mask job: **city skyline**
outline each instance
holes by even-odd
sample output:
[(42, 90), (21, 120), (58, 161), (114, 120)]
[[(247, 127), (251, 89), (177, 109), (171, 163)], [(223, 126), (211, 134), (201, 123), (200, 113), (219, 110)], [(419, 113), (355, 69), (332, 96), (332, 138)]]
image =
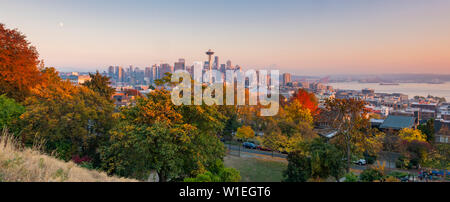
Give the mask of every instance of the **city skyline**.
[(192, 1), (76, 1), (18, 1), (3, 3), (0, 9), (0, 22), (11, 28), (18, 28), (38, 50), (46, 65), (56, 67), (62, 71), (88, 71), (103, 70), (112, 64), (125, 66), (132, 65), (144, 68), (155, 64), (168, 63), (172, 65), (180, 58), (186, 58), (186, 64), (191, 64), (195, 61), (205, 61), (204, 51), (213, 49), (223, 62), (230, 60), (246, 69), (263, 69), (274, 68), (297, 75), (370, 74), (395, 73), (427, 73), (450, 74), (450, 21), (450, 2), (441, 0), (423, 1), (361, 1), (347, 0), (345, 4), (332, 1)]

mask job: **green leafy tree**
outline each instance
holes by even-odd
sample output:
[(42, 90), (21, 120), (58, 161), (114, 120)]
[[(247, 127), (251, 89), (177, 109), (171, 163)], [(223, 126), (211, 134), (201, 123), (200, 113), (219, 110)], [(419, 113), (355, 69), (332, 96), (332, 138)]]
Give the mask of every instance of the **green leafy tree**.
[(224, 147), (217, 137), (217, 133), (223, 129), (222, 117), (214, 106), (176, 106), (171, 102), (169, 90), (157, 89), (144, 97), (138, 98), (135, 105), (123, 109), (120, 115), (120, 124), (111, 133), (111, 138), (101, 150), (102, 156), (103, 168), (111, 174), (141, 179), (145, 179), (151, 170), (155, 170), (158, 174), (160, 181), (180, 181), (187, 177), (192, 177), (206, 172), (208, 167), (215, 163), (217, 159), (222, 160), (225, 152)]
[(304, 144), (302, 149), (311, 159), (311, 177), (315, 179), (326, 179), (331, 176), (337, 181), (342, 177), (345, 172), (346, 166), (345, 162), (343, 159), (344, 156), (340, 150), (333, 145), (325, 142), (322, 138), (315, 138), (312, 142)]
[(82, 84), (102, 96), (109, 100), (111, 99), (113, 94), (115, 93), (115, 89), (114, 89), (111, 87), (110, 86), (111, 82), (109, 78), (106, 76), (101, 75), (98, 71), (94, 74), (89, 74), (90, 76), (90, 80)]
[(238, 128), (242, 126), (242, 124), (238, 121), (238, 117), (237, 114), (233, 114), (229, 116), (228, 115), (228, 120), (226, 121), (225, 126), (224, 128), (222, 137), (226, 138), (231, 139), (232, 136), (231, 136), (233, 132), (237, 131)]
[(366, 182), (371, 182), (380, 181), (384, 179), (384, 175), (378, 170), (376, 169), (371, 168), (364, 170), (360, 175), (360, 177), (361, 181)]
[(435, 132), (434, 123), (434, 119), (429, 119), (425, 124), (421, 125), (418, 126), (418, 128), (422, 133), (426, 135), (426, 139), (429, 143), (433, 143), (435, 138)]
[(450, 170), (450, 145), (448, 144), (437, 144), (430, 150), (428, 154), (428, 158), (424, 160), (423, 165), (425, 167), (426, 167), (443, 170), (443, 169)]
[(310, 158), (306, 155), (300, 151), (295, 151), (288, 154), (288, 167), (286, 171), (284, 172), (285, 182), (305, 182), (309, 180), (311, 176), (311, 158)]
[(193, 128), (188, 126), (171, 126), (166, 122), (157, 122), (152, 125), (132, 125), (125, 122), (111, 132), (111, 138), (108, 145), (102, 148), (101, 157), (104, 169), (109, 173), (122, 176), (131, 177), (138, 179), (146, 179), (152, 170), (156, 170), (160, 181), (164, 182), (177, 177), (183, 173), (183, 164), (186, 156), (182, 154), (186, 152), (186, 145), (190, 138)]
[[(293, 166), (288, 168), (287, 174), (293, 174), (292, 178), (287, 175), (288, 178), (295, 179), (299, 179), (306, 180), (303, 178), (311, 179), (316, 181), (325, 180), (330, 177), (334, 177), (337, 182), (344, 174), (346, 166), (345, 162), (343, 159), (344, 156), (340, 150), (333, 145), (325, 142), (322, 138), (317, 138), (311, 141), (301, 143), (301, 152), (294, 152), (296, 158), (288, 159), (290, 165), (292, 163)], [(300, 165), (305, 166), (302, 168), (293, 165)], [(291, 162), (292, 159), (298, 162)], [(305, 165), (306, 162), (310, 165)], [(305, 169), (310, 169), (306, 172)], [(289, 170), (291, 169), (298, 169), (296, 170)]]
[[(218, 111), (224, 116), (223, 123), (224, 121), (224, 127), (222, 131), (219, 131), (220, 136), (225, 139), (230, 140), (233, 138), (232, 134), (237, 131), (238, 128), (242, 126), (242, 124), (239, 119), (238, 109), (237, 106), (227, 105), (220, 105), (222, 106), (217, 106)], [(224, 97), (226, 100), (226, 93), (224, 93)]]
[[(363, 171), (360, 175), (360, 180), (364, 182), (386, 182), (386, 180), (388, 177), (385, 173), (385, 163), (380, 163), (378, 160), (376, 165), (373, 165)], [(391, 182), (396, 181), (391, 178), (389, 179), (387, 179)]]
[(349, 173), (348, 173), (343, 177), (345, 177), (345, 181), (343, 182), (358, 182), (359, 178), (358, 176), (351, 172)]
[(17, 126), (17, 122), (19, 119), (20, 115), (24, 113), (25, 112), (25, 108), (14, 100), (9, 98), (4, 95), (0, 95), (0, 128), (5, 128), (11, 131), (12, 132), (16, 133), (20, 130)]
[(402, 163), (408, 167), (410, 167), (414, 166), (419, 167), (429, 159), (429, 155), (432, 150), (432, 146), (427, 142), (426, 141), (414, 140), (408, 141), (410, 140), (403, 140), (399, 145), (400, 151), (404, 158)]
[(205, 173), (198, 174), (195, 178), (185, 178), (184, 181), (187, 182), (239, 182), (241, 179), (240, 172), (233, 168), (226, 168), (221, 160), (216, 160), (216, 163), (211, 166)]
[(311, 145), (310, 148), (312, 159), (312, 176), (315, 177), (325, 179), (329, 177), (329, 176), (334, 177), (337, 182), (345, 173), (346, 166), (345, 161), (343, 161), (344, 154), (337, 148), (333, 145), (325, 142), (323, 140), (315, 139)]

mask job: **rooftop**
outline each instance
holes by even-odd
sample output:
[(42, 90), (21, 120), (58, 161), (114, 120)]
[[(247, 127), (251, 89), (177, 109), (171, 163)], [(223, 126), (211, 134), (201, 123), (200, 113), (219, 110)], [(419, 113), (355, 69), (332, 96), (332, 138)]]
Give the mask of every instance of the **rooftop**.
[(370, 122), (373, 123), (384, 123), (384, 119), (370, 119)]
[(410, 105), (416, 105), (431, 106), (436, 106), (439, 104), (437, 103), (421, 103), (415, 102)]
[(385, 129), (391, 129), (400, 130), (406, 128), (411, 128), (414, 126), (415, 122), (415, 117), (403, 116), (401, 116), (389, 115), (380, 127), (380, 128)]

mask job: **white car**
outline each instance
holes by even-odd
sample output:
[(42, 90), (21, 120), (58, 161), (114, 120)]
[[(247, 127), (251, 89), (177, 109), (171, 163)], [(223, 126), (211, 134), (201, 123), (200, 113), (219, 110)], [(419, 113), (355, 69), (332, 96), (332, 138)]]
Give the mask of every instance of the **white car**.
[(353, 163), (360, 165), (366, 165), (367, 164), (365, 159), (360, 159), (356, 161)]

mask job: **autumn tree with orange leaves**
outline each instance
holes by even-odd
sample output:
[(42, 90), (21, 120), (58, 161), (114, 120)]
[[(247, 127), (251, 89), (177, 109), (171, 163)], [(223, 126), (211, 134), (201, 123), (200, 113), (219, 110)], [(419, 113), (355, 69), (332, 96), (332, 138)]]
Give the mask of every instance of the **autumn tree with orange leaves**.
[(303, 89), (299, 89), (298, 92), (296, 92), (290, 100), (290, 102), (297, 101), (305, 108), (310, 110), (312, 116), (313, 115), (314, 116), (318, 114), (319, 113), (318, 104), (317, 98), (315, 97), (314, 93), (310, 93), (307, 91)]
[(39, 55), (35, 47), (31, 46), (29, 42), (26, 40), (26, 36), (16, 30), (8, 29), (2, 24), (0, 24), (0, 94), (5, 94), (9, 97), (14, 99), (19, 102), (24, 101), (26, 97), (30, 95), (31, 89), (41, 82), (41, 73), (38, 67), (40, 63), (38, 59)]
[(31, 94), (23, 103), (27, 111), (20, 116), (21, 135), (23, 143), (27, 145), (32, 145), (41, 140), (45, 142), (44, 147), (45, 152), (50, 153), (56, 152), (58, 158), (65, 160), (69, 160), (75, 155), (95, 158), (98, 154), (97, 150), (100, 143), (105, 141), (107, 133), (112, 126), (115, 125), (113, 116), (114, 106), (111, 102), (99, 93), (92, 90), (85, 86), (74, 86), (67, 80), (63, 80), (58, 76), (58, 72), (53, 68), (46, 68), (42, 70), (44, 82), (32, 89)]

